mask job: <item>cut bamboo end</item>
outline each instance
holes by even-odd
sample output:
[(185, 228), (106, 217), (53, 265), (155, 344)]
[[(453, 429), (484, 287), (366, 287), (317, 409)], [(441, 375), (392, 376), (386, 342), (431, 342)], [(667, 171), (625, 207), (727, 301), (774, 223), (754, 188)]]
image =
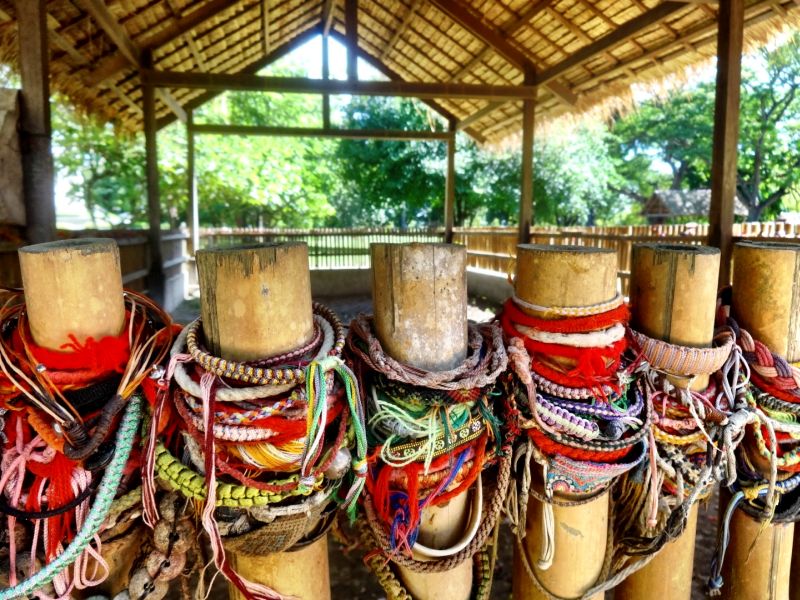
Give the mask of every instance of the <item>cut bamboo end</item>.
[(791, 362), (800, 360), (800, 245), (764, 242), (740, 242), (735, 245), (733, 256), (734, 266), (732, 311), (740, 325), (773, 351), (785, 357)]
[(414, 243), (410, 244), (371, 244), (373, 283), (373, 300), (376, 335), (387, 353), (395, 359), (420, 368), (433, 371), (447, 370), (461, 363), (467, 355), (467, 316), (466, 251), (465, 247), (448, 244)]
[(97, 339), (120, 335), (125, 321), (125, 310), (118, 248), (115, 240), (105, 239), (86, 238), (45, 243), (24, 247), (18, 250), (29, 323), (34, 341), (39, 345), (57, 351), (74, 335), (81, 343), (90, 337)]
[[(400, 361), (430, 371), (448, 370), (460, 364), (467, 355), (467, 324), (466, 251), (464, 247), (447, 244), (414, 244), (375, 244), (371, 245), (374, 317), (376, 333), (387, 354)], [(416, 600), (468, 600), (472, 587), (472, 564), (467, 560), (458, 567), (443, 573), (418, 573), (399, 567), (401, 579)], [(463, 493), (443, 506), (426, 509), (422, 517), (419, 538), (422, 543), (433, 547), (444, 548), (459, 540), (467, 525), (468, 509), (467, 505), (468, 493)]]
[[(206, 341), (211, 349), (223, 358), (237, 360), (251, 360), (281, 353), (297, 347), (309, 340), (313, 333), (312, 308), (306, 244), (292, 243), (198, 251), (196, 255), (201, 293), (201, 310)], [(284, 595), (306, 600), (325, 600), (330, 598), (327, 540), (323, 539), (295, 552), (276, 553), (263, 556), (253, 556), (230, 552), (229, 557), (240, 576), (250, 581), (266, 585)], [(236, 600), (243, 598), (234, 586), (229, 586), (229, 597)]]
[(611, 249), (582, 246), (556, 246), (532, 244), (522, 244), (517, 246), (517, 261), (515, 283), (515, 292), (517, 296), (528, 303), (548, 307), (587, 306), (605, 302), (613, 298), (617, 291), (617, 257), (615, 251)]
[(214, 353), (233, 360), (251, 360), (288, 351), (308, 341), (313, 334), (313, 323), (307, 246), (303, 243), (285, 243), (197, 251), (196, 257), (201, 294), (201, 315), (209, 349)]

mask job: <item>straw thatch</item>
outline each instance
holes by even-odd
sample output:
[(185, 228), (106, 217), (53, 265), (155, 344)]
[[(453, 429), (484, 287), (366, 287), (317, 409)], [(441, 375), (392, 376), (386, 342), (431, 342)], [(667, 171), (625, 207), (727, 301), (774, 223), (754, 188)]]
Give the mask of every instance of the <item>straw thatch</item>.
[[(664, 2), (652, 0), (361, 0), (358, 12), (358, 41), (361, 54), (390, 77), (412, 81), (512, 85), (522, 84), (524, 67), (543, 74), (557, 66), (570, 65), (547, 83), (539, 86), (537, 120), (594, 109), (615, 110), (630, 104), (630, 84), (663, 80), (715, 55), (717, 4), (707, 1)], [(51, 50), (51, 86), (81, 106), (130, 130), (142, 129), (141, 88), (137, 66), (115, 42), (107, 27), (95, 19), (97, 7), (106, 8), (135, 52), (150, 50), (155, 69), (225, 73), (254, 73), (265, 66), (267, 57), (280, 55), (287, 44), (317, 35), (328, 6), (332, 12), (332, 35), (345, 36), (344, 0), (118, 0), (51, 0), (47, 2)], [(437, 103), (442, 112), (461, 120), (470, 118), (470, 131), (476, 138), (496, 141), (518, 132), (521, 126), (521, 102), (503, 104), (442, 98)], [(748, 0), (746, 11), (747, 42), (760, 43), (778, 29), (796, 21), (800, 8), (795, 0)], [(13, 0), (0, 0), (0, 60), (14, 61), (18, 50)], [(211, 95), (201, 90), (181, 89), (158, 96), (157, 107), (160, 124), (175, 118), (169, 104), (193, 107)], [(487, 31), (507, 46), (505, 51), (487, 43)], [(526, 65), (516, 64), (509, 52), (522, 56)], [(647, 23), (655, 11), (661, 16)], [(648, 24), (634, 32), (636, 23)]]

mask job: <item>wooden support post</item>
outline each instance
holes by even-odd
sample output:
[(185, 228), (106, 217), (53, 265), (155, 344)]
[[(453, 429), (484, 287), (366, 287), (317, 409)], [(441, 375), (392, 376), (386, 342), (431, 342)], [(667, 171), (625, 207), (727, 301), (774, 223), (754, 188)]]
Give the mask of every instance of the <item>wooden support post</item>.
[[(310, 339), (313, 333), (310, 281), (307, 246), (303, 243), (290, 243), (225, 249), (207, 249), (196, 252), (200, 291), (202, 321), (207, 343), (216, 355), (235, 360), (254, 360), (261, 357), (278, 354), (300, 346)], [(251, 581), (265, 584), (286, 596), (293, 596), (303, 600), (330, 600), (327, 541), (325, 537), (297, 551), (258, 556), (228, 552), (232, 565), (240, 575)], [(232, 585), (229, 597), (238, 600), (243, 597)], [(260, 318), (246, 318), (255, 315)]]
[(195, 165), (195, 138), (193, 118), (193, 114), (191, 110), (187, 112), (187, 123), (186, 127), (187, 143), (187, 169), (188, 219), (191, 231), (191, 241), (193, 253), (200, 249), (200, 237), (199, 206), (197, 192)]
[[(535, 100), (531, 99), (523, 102), (521, 185), (518, 231), (518, 243), (527, 244), (530, 240), (530, 231), (533, 220), (534, 210), (533, 185), (533, 159), (535, 112)], [(534, 77), (533, 73), (526, 73), (526, 84)]]
[(358, 62), (358, 0), (345, 0), (345, 29), (347, 41), (347, 79), (351, 82), (358, 81), (357, 60)]
[[(125, 323), (125, 310), (118, 248), (114, 240), (86, 238), (46, 243), (24, 247), (18, 251), (28, 317), (32, 335), (36, 344), (52, 350), (61, 351), (63, 344), (70, 342), (70, 335), (74, 335), (82, 343), (89, 337), (98, 340), (104, 337), (120, 335)], [(135, 526), (122, 537), (102, 546), (102, 554), (109, 567), (109, 575), (103, 584), (94, 588), (95, 593), (104, 593), (112, 596), (127, 588), (129, 577), (141, 538), (142, 528)]]
[(19, 48), (19, 63), (22, 87), (21, 96), (20, 142), (23, 164), (23, 188), (26, 213), (26, 237), (31, 244), (55, 240), (56, 229), (53, 163), (51, 148), (51, 120), (49, 90), (49, 51), (47, 38), (46, 9), (46, 0), (27, 0), (15, 3), (17, 13)]
[[(328, 80), (330, 75), (329, 62), (329, 37), (327, 33), (324, 33), (321, 40), (322, 48), (322, 79), (326, 81)], [(323, 94), (322, 105), (323, 129), (330, 129), (330, 94)]]
[[(467, 355), (467, 326), (466, 251), (463, 246), (413, 243), (409, 244), (372, 244), (373, 299), (376, 334), (388, 355), (407, 364), (431, 371), (448, 370), (461, 363)], [(468, 600), (472, 587), (472, 565), (469, 560), (452, 570), (443, 573), (423, 574), (399, 568), (400, 574), (411, 595), (417, 600)], [(458, 541), (463, 534), (469, 513), (468, 492), (458, 496), (443, 506), (430, 508), (424, 511), (419, 536), (420, 542), (430, 547), (445, 548)]]
[[(800, 263), (800, 245), (773, 243), (744, 242), (734, 245), (734, 259), (732, 312), (741, 326), (773, 351), (782, 355), (791, 363), (800, 359)], [(790, 569), (794, 524), (762, 525), (738, 509), (734, 514), (730, 527), (731, 542), (724, 562), (722, 598), (729, 600), (742, 600), (753, 598), (768, 600), (785, 600), (789, 597)]]
[[(148, 212), (149, 270), (147, 278), (147, 286), (149, 295), (157, 302), (162, 302), (164, 294), (164, 278), (161, 245), (161, 215), (157, 145), (157, 135), (154, 87), (145, 82), (142, 87), (146, 161), (146, 182), (148, 206)], [(144, 52), (142, 59), (144, 66), (150, 66), (151, 57), (149, 52)]]
[[(527, 511), (526, 536), (523, 542), (528, 561), (542, 585), (553, 594), (562, 597), (579, 597), (595, 584), (602, 570), (606, 550), (609, 506), (609, 495), (605, 492), (577, 506), (552, 505), (555, 522), (555, 553), (553, 562), (548, 570), (539, 570), (537, 560), (544, 536), (541, 502), (531, 499)], [(526, 302), (542, 306), (580, 306), (596, 304), (612, 299), (616, 295), (617, 265), (616, 253), (611, 249), (569, 246), (553, 246), (524, 244), (517, 247), (516, 295)], [(515, 549), (513, 584), (513, 596), (515, 600), (537, 600), (547, 598), (529, 578), (517, 549)], [(598, 593), (591, 600), (599, 600), (604, 596)], [(570, 495), (569, 500), (584, 499)], [(534, 463), (533, 472), (541, 471)]]
[(445, 187), (445, 243), (452, 243), (453, 237), (453, 230), (455, 222), (455, 205), (456, 183), (455, 158), (456, 150), (456, 125), (455, 121), (450, 121), (449, 128), (450, 136), (447, 141), (447, 165)]
[(722, 254), (719, 278), (720, 287), (730, 283), (730, 274), (733, 238), (734, 202), (736, 195), (737, 169), (737, 150), (739, 138), (740, 89), (741, 81), (741, 61), (743, 45), (744, 15), (745, 0), (731, 0), (719, 3), (716, 98), (712, 159), (709, 244), (720, 248)]
[[(702, 246), (651, 244), (637, 244), (633, 247), (630, 297), (632, 309), (632, 327), (648, 336), (674, 344), (696, 347), (710, 347), (713, 338), (720, 253), (718, 249)], [(650, 563), (629, 577), (616, 589), (615, 598), (622, 600), (636, 600), (647, 597), (690, 600), (692, 591), (692, 579), (698, 504), (691, 508), (685, 531), (679, 538), (668, 543)], [(691, 389), (702, 390), (708, 386), (709, 378), (705, 376), (694, 379)], [(673, 379), (674, 385), (686, 387), (686, 380)]]

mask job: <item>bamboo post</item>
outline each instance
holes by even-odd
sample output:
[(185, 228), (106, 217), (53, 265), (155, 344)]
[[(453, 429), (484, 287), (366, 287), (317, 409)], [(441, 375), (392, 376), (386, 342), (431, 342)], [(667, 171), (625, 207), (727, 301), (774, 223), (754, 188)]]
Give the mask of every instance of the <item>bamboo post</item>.
[[(528, 561), (542, 585), (552, 594), (563, 597), (577, 597), (583, 594), (595, 584), (602, 571), (607, 541), (609, 498), (608, 493), (604, 493), (578, 506), (553, 506), (555, 525), (555, 557), (549, 569), (541, 571), (536, 564), (543, 537), (542, 504), (533, 498), (529, 503), (524, 544)], [(617, 260), (615, 252), (610, 249), (579, 246), (555, 246), (522, 244), (517, 247), (516, 295), (524, 301), (541, 306), (586, 306), (608, 301), (615, 296), (617, 289)], [(517, 600), (537, 600), (547, 598), (529, 577), (515, 547), (514, 560), (513, 597)], [(580, 498), (555, 493), (557, 497), (574, 501)], [(604, 594), (596, 594), (591, 600), (600, 600)]]
[[(713, 339), (720, 251), (716, 247), (656, 244), (634, 244), (631, 271), (630, 301), (632, 310), (632, 327), (650, 337), (685, 346), (709, 347)], [(691, 596), (694, 553), (698, 508), (696, 503), (689, 512), (686, 528), (681, 536), (667, 544), (650, 563), (629, 577), (615, 589), (615, 598), (622, 600), (633, 600), (650, 597), (690, 600)], [(690, 388), (703, 391), (708, 385), (709, 376), (695, 378)], [(686, 387), (687, 380), (672, 379), (672, 384)]]
[[(405, 363), (431, 371), (452, 369), (465, 359), (467, 350), (466, 250), (461, 246), (430, 243), (372, 244), (373, 299), (376, 334), (387, 354)], [(399, 567), (402, 579), (413, 597), (418, 600), (468, 600), (472, 586), (472, 565), (469, 560), (452, 570), (442, 573), (418, 573)], [(456, 543), (463, 533), (469, 513), (467, 503), (468, 493), (463, 493), (443, 506), (429, 508), (424, 511), (418, 539), (428, 547), (444, 548)]]
[[(313, 326), (307, 246), (303, 243), (286, 243), (224, 249), (198, 250), (196, 254), (200, 289), (201, 313), (206, 340), (212, 352), (224, 358), (236, 360), (250, 360), (287, 351), (300, 346), (313, 335)], [(228, 556), (233, 567), (241, 576), (251, 581), (264, 584), (286, 596), (293, 596), (303, 600), (325, 600), (330, 598), (327, 538), (323, 538), (297, 551), (258, 556), (229, 552)], [(229, 597), (237, 600), (244, 597), (231, 585)]]
[[(791, 363), (800, 359), (800, 262), (800, 245), (794, 245), (766, 242), (742, 242), (735, 245), (733, 254), (734, 260), (732, 311), (740, 325), (773, 351), (782, 355)], [(722, 597), (729, 600), (760, 598), (767, 600), (786, 600), (789, 596), (790, 569), (794, 524), (762, 525), (738, 509), (733, 515), (730, 528), (731, 541), (723, 570), (724, 585), (722, 589)]]
[[(114, 240), (85, 238), (45, 243), (24, 247), (19, 250), (19, 259), (29, 324), (34, 341), (39, 345), (57, 351), (74, 335), (81, 343), (90, 337), (96, 339), (119, 335), (125, 324), (125, 312), (118, 246)], [(114, 595), (126, 588), (141, 536), (141, 527), (135, 527), (123, 537), (103, 546), (102, 553), (109, 567), (109, 575), (104, 583), (93, 590)]]

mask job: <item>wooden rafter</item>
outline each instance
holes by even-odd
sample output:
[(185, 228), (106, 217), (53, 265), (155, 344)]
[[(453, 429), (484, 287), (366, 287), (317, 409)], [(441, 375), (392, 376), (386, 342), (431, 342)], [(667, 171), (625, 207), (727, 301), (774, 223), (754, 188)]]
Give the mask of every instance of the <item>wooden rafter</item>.
[(321, 21), (323, 25), (323, 35), (326, 36), (330, 33), (333, 22), (334, 12), (334, 0), (323, 0), (321, 15)]
[[(201, 50), (197, 44), (190, 30), (188, 31), (177, 37), (179, 37), (184, 39), (193, 57), (197, 68), (203, 70), (208, 70)], [(182, 15), (182, 10), (175, 4), (175, 0), (166, 0), (168, 6), (172, 14), (176, 19), (180, 19)]]
[(626, 41), (632, 36), (645, 29), (663, 20), (678, 11), (686, 9), (686, 4), (681, 2), (667, 1), (640, 15), (626, 22), (608, 34), (583, 47), (559, 63), (537, 74), (536, 83), (540, 85), (546, 83), (595, 56), (608, 50)]
[[(140, 48), (144, 50), (154, 50), (218, 15), (222, 11), (232, 7), (230, 0), (211, 0), (193, 11), (185, 14), (173, 23), (141, 41)], [(93, 85), (115, 76), (129, 64), (125, 57), (118, 53), (102, 61), (86, 78), (87, 82)]]
[[(285, 56), (301, 46), (322, 32), (322, 28), (318, 25), (305, 30), (275, 49), (267, 56), (260, 56), (255, 60), (245, 65), (236, 72), (236, 74), (253, 74), (258, 72), (270, 64)], [(193, 111), (222, 93), (220, 90), (212, 90), (201, 94), (184, 104), (184, 109), (188, 111)], [(157, 121), (158, 129), (160, 129), (175, 121), (174, 115), (170, 115)]]
[(262, 0), (261, 4), (262, 38), (264, 50), (264, 54), (267, 55), (271, 50), (270, 28), (271, 24), (269, 0)]
[[(142, 51), (130, 38), (127, 33), (110, 12), (103, 0), (79, 0), (82, 6), (117, 47), (120, 53), (136, 68), (141, 68), (143, 55)], [(187, 114), (167, 89), (162, 89), (157, 92), (159, 97), (176, 115), (179, 119), (185, 122)]]
[(418, 140), (441, 141), (448, 141), (452, 136), (451, 132), (435, 131), (382, 130), (364, 129), (348, 129), (325, 127), (321, 128), (299, 127), (252, 126), (205, 124), (203, 125), (193, 125), (192, 130), (196, 134), (219, 135), (264, 136), (271, 137), (304, 137), (350, 139), (374, 139), (404, 141)]
[(395, 30), (392, 36), (381, 53), (380, 58), (381, 62), (385, 61), (397, 42), (405, 32), (411, 21), (413, 19), (422, 3), (422, 0), (412, 0), (412, 2), (404, 16), (399, 26)]

